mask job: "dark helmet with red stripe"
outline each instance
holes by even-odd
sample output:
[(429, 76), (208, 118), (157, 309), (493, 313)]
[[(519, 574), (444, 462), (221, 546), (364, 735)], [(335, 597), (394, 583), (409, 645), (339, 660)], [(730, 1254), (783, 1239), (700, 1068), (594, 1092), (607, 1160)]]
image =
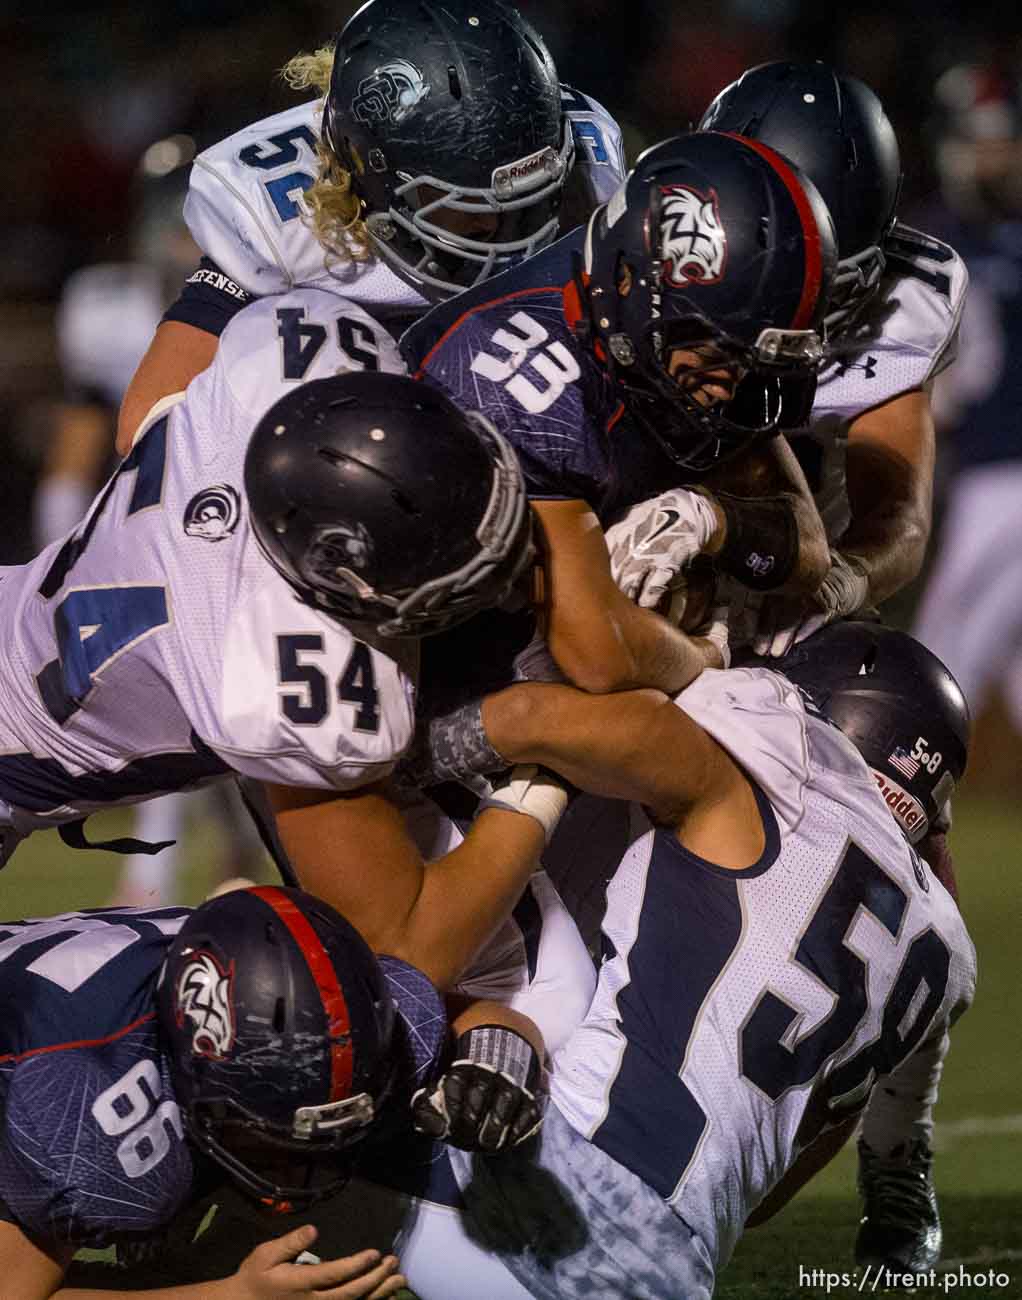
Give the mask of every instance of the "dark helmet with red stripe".
[(813, 706), (849, 738), (866, 761), (884, 799), (909, 842), (917, 844), (945, 808), (966, 768), (970, 733), (970, 713), (965, 697), (950, 671), (925, 646), (907, 634), (873, 622), (849, 621), (834, 623), (795, 646), (784, 658), (762, 662), (783, 673), (809, 696)]
[(349, 1148), (367, 1134), (392, 1088), (399, 1058), (394, 1048), (395, 1008), (378, 961), (355, 929), (327, 904), (296, 888), (265, 887), (235, 890), (203, 904), (189, 917), (169, 948), (157, 998), (161, 1027), (166, 1038), (173, 1087), (188, 1138), (245, 1189), (274, 1207), (307, 1205), (339, 1191), (351, 1174)]
[[(612, 199), (593, 216), (586, 240), (584, 278), (598, 354), (603, 356), (630, 412), (686, 471), (702, 472), (730, 457), (753, 440), (798, 424), (823, 354), (822, 323), (836, 261), (836, 245), (828, 211), (810, 181), (771, 148), (735, 136), (702, 131), (668, 140), (647, 151)], [(671, 376), (679, 351), (696, 360)], [(705, 382), (717, 382), (708, 399)]]
[(885, 264), (883, 244), (894, 225), (901, 182), (900, 156), (896, 135), (876, 94), (859, 79), (841, 74), (822, 62), (800, 63), (781, 61), (756, 66), (719, 93), (704, 115), (700, 127), (711, 130), (735, 132), (765, 143), (798, 165), (812, 179), (830, 210), (836, 229), (840, 261), (826, 327), (832, 336), (848, 326), (878, 289)]

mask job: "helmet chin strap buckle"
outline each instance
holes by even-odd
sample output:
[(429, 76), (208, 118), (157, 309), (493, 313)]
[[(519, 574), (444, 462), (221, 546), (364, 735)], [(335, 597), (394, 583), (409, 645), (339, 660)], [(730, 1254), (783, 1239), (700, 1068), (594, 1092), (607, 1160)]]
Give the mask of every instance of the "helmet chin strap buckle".
[(332, 1135), (340, 1131), (350, 1130), (354, 1131), (367, 1127), (373, 1122), (375, 1111), (372, 1097), (367, 1093), (361, 1093), (340, 1101), (296, 1108), (291, 1134), (296, 1138), (307, 1139)]
[(614, 334), (609, 337), (608, 342), (609, 349), (614, 360), (621, 365), (630, 366), (636, 362), (636, 350), (630, 338), (625, 334)]

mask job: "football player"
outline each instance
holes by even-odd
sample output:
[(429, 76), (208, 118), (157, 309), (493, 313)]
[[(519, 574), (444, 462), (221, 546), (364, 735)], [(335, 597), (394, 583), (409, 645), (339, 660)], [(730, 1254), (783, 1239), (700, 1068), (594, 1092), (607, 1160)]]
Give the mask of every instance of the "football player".
[(211, 362), (224, 323), (251, 298), (310, 284), (343, 294), (397, 331), (436, 298), (449, 296), (542, 247), (555, 237), (562, 194), (565, 198), (561, 229), (570, 229), (608, 197), (625, 173), (620, 131), (605, 109), (560, 83), (542, 37), (510, 6), (499, 0), (445, 0), (445, 4), (371, 0), (342, 29), (335, 46), (293, 60), (284, 73), (294, 87), (320, 97), (251, 125), (199, 155), (185, 216), (205, 257), (176, 304), (169, 310), (125, 399), (120, 418), (119, 450), (126, 455), (135, 429), (156, 400), (180, 389)]
[[(967, 762), (968, 710), (960, 691), (940, 662), (911, 638), (875, 624), (845, 623), (821, 631), (776, 666), (705, 673), (673, 702), (654, 691), (590, 697), (556, 684), (523, 683), (483, 701), (488, 736), (507, 759), (546, 761), (583, 789), (632, 799), (630, 843), (608, 891), (603, 960), (591, 1012), (553, 1064), (550, 1108), (537, 1144), (508, 1154), (507, 1163), (449, 1153), (460, 1190), (463, 1240), (454, 1246), (450, 1213), (418, 1205), (402, 1244), (402, 1265), (421, 1300), (587, 1297), (707, 1300), (743, 1229), (764, 1221), (836, 1152), (855, 1126), (879, 1075), (908, 1095), (933, 1091), (927, 1046), (940, 1040), (972, 999), (975, 953), (955, 902), (912, 846), (941, 810)], [(404, 1203), (359, 1186), (359, 1231), (380, 1229)], [(928, 758), (909, 779), (899, 759), (922, 741)], [(933, 1122), (928, 1103), (919, 1132)]]
[[(657, 614), (634, 604), (615, 584), (601, 526), (659, 490), (699, 482), (716, 469), (711, 491), (679, 491), (663, 527), (684, 540), (688, 556), (710, 553), (727, 572), (756, 590), (816, 589), (829, 562), (823, 530), (802, 474), (778, 431), (798, 422), (822, 354), (820, 333), (836, 256), (830, 219), (812, 184), (769, 147), (734, 136), (705, 132), (675, 138), (647, 151), (627, 180), (589, 222), (525, 264), (438, 307), (408, 330), (401, 349), (422, 380), (485, 414), (516, 448), (546, 551), (546, 637), (555, 662), (574, 683), (598, 693), (649, 684), (673, 693), (689, 683), (705, 662), (720, 663), (721, 642), (694, 642)], [(727, 491), (731, 464), (738, 459), (750, 492)]]
[(399, 366), (394, 343), (360, 309), (318, 289), (255, 303), (226, 330), (215, 364), (177, 398), (158, 407), (77, 532), (0, 581), (3, 614), (0, 821), (8, 847), (31, 829), (73, 822), (99, 806), (142, 800), (233, 772), (263, 783), (287, 852), (302, 882), (341, 907), (371, 943), (419, 965), (441, 987), (448, 987), (517, 900), (567, 796), (542, 778), (514, 780), (480, 816), (465, 842), (427, 868), (385, 783), (413, 733), (417, 639), (506, 599), (530, 561), (530, 518), (520, 472), (510, 448), (486, 423), (403, 376), (349, 373), (360, 355), (382, 368)]
[(897, 221), (901, 168), (897, 139), (877, 96), (862, 82), (822, 64), (778, 62), (752, 69), (718, 95), (700, 122), (704, 129), (741, 132), (780, 151), (813, 179), (834, 218), (840, 259), (834, 299), (826, 321), (831, 355), (821, 371), (811, 415), (791, 439), (816, 498), (832, 550), (832, 567), (811, 601), (772, 601), (761, 618), (756, 650), (778, 655), (822, 623), (881, 603), (918, 574), (930, 532), (934, 439), (930, 394), (933, 380), (953, 362), (968, 279), (965, 266), (951, 247)]
[[(117, 1245), (122, 1262), (158, 1261), (160, 1247), (187, 1241), (226, 1182), (272, 1213), (300, 1213), (341, 1190), (358, 1158), (372, 1160), (373, 1142), (411, 1136), (415, 1090), (438, 1086), (448, 1097), (448, 1140), (491, 1152), (523, 1140), (542, 1120), (539, 1074), (542, 1043), (532, 1022), (492, 1003), (466, 1004), (449, 1027), (444, 1001), (422, 973), (394, 957), (376, 957), (346, 920), (317, 898), (298, 890), (266, 887), (228, 893), (195, 909), (105, 909), (0, 925), (0, 955), (10, 1004), (0, 1035), (0, 1252), (6, 1293), (28, 1300), (63, 1293), (61, 1284), (76, 1248)], [(302, 1269), (291, 1262), (313, 1238), (301, 1228), (251, 1253), (229, 1283), (230, 1296), (328, 1293), (340, 1297), (393, 1295), (403, 1284), (393, 1257), (381, 1260), (375, 1251)], [(173, 1294), (212, 1295), (202, 1283)], [(473, 1104), (458, 1105), (458, 1085)]]

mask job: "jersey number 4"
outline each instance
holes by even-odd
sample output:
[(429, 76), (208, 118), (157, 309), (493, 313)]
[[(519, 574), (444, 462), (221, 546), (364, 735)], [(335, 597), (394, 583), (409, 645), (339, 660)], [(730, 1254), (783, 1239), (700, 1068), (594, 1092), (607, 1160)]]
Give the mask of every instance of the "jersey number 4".
[[(127, 584), (119, 586), (72, 589), (54, 610), (54, 629), (59, 657), (45, 665), (35, 678), (41, 699), (50, 716), (62, 727), (82, 706), (94, 686), (97, 675), (120, 654), (169, 622), (166, 592), (162, 586)], [(62, 546), (38, 590), (45, 599), (52, 598), (64, 585), (70, 572), (86, 548), (115, 487), (129, 474), (136, 475), (125, 518), (161, 503), (166, 453), (167, 416), (151, 427), (136, 444), (109, 481), (80, 534), (71, 536)]]

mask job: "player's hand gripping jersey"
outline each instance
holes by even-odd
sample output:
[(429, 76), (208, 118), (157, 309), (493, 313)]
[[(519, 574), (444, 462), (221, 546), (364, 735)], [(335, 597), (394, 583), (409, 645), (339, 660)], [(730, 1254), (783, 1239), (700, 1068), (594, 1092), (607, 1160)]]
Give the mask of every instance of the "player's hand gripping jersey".
[[(670, 1267), (671, 1210), (699, 1236), (717, 1269), (725, 1264), (749, 1214), (823, 1128), (863, 1109), (876, 1077), (888, 1073), (929, 1036), (940, 1033), (971, 1000), (975, 977), (975, 952), (954, 901), (904, 839), (863, 759), (839, 731), (808, 711), (799, 692), (782, 677), (762, 669), (707, 671), (677, 698), (681, 706), (726, 749), (755, 783), (767, 838), (761, 862), (743, 871), (724, 870), (684, 850), (670, 831), (654, 829), (638, 809), (633, 810), (632, 842), (609, 887), (601, 973), (587, 1020), (555, 1061), (551, 1095), (562, 1115), (595, 1146), (585, 1184), (596, 1201), (610, 1196), (588, 1219), (605, 1224), (600, 1249), (615, 1258), (614, 1234), (642, 1243), (651, 1262), (659, 1253)], [(600, 1164), (608, 1156), (637, 1177), (634, 1197), (628, 1176)], [(681, 1294), (669, 1289), (642, 1289), (636, 1277), (636, 1295)], [(587, 1159), (582, 1145), (572, 1159)]]
[[(222, 274), (250, 295), (281, 293), (306, 284), (327, 288), (368, 307), (377, 318), (404, 317), (427, 310), (428, 302), (375, 257), (363, 262), (342, 262), (329, 258), (302, 216), (302, 195), (313, 183), (319, 170), (315, 150), (320, 135), (323, 100), (314, 100), (252, 124), (200, 154), (194, 163), (184, 216), (197, 243)], [(624, 177), (625, 167), (620, 129), (601, 105), (562, 85), (562, 108), (571, 125), (575, 146), (575, 164), (569, 185), (585, 192), (581, 207), (587, 212), (608, 198)], [(214, 289), (216, 272), (201, 269), (192, 279)], [(231, 289), (224, 285), (221, 292), (231, 295)]]
[(24, 830), (68, 820), (106, 803), (142, 799), (223, 774), (228, 769), (274, 783), (344, 790), (384, 776), (409, 742), (413, 726), (413, 650), (392, 642), (384, 650), (302, 602), (263, 557), (249, 524), (242, 470), (249, 435), (266, 408), (297, 383), (352, 369), (402, 369), (394, 343), (360, 308), (316, 289), (254, 304), (226, 330), (215, 361), (187, 391), (156, 406), (135, 444), (76, 532), (21, 568), (6, 570), (0, 585), (0, 613), (6, 633), (0, 652), (0, 820)]
[(834, 358), (821, 370), (809, 425), (789, 435), (801, 463), (831, 541), (837, 541), (848, 526), (850, 517), (845, 480), (845, 452), (849, 426), (864, 412), (929, 383), (955, 360), (960, 320), (968, 284), (968, 271), (952, 247), (899, 223), (885, 242), (887, 269), (878, 294), (861, 317), (835, 345)]

